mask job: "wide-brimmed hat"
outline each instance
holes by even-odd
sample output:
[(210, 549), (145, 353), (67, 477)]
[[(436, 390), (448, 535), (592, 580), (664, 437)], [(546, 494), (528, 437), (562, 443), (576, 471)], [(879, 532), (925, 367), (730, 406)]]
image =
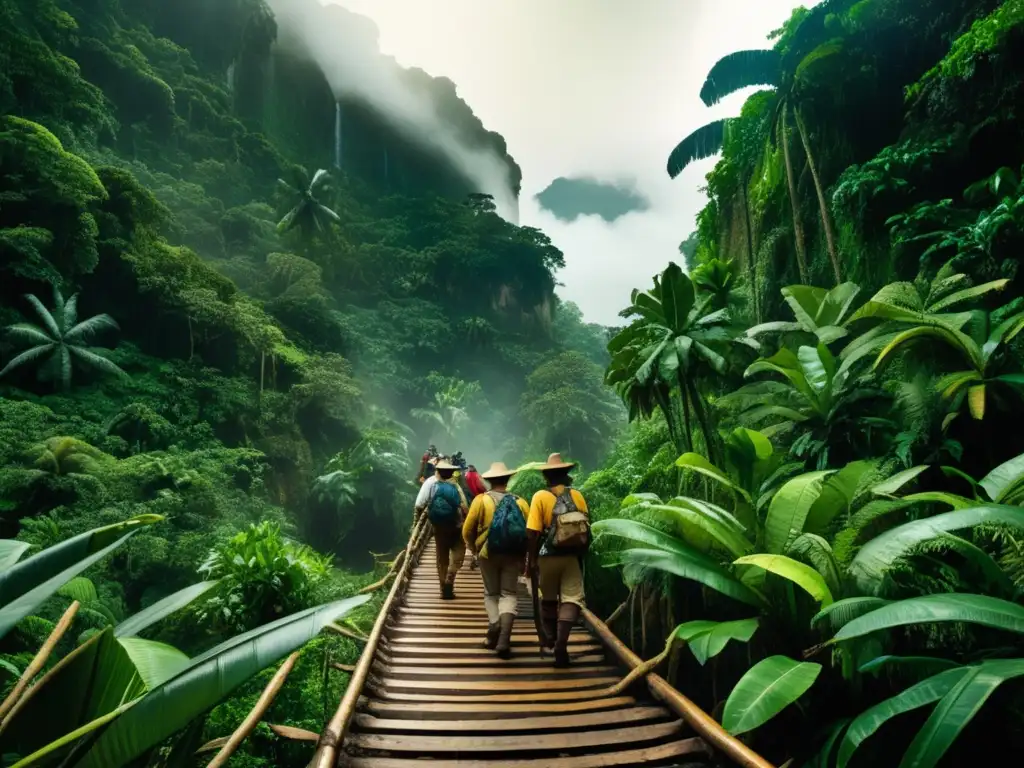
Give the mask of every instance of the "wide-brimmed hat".
[(435, 465), (435, 469), (440, 470), (455, 470), (459, 468), (457, 467), (445, 459), (443, 457), (437, 461)]
[(575, 462), (565, 462), (559, 453), (551, 453), (546, 462), (535, 469), (542, 471), (562, 469), (567, 469), (576, 466)]
[(488, 470), (480, 475), (482, 479), (493, 479), (510, 477), (516, 474), (517, 470), (509, 469), (504, 462), (493, 462)]

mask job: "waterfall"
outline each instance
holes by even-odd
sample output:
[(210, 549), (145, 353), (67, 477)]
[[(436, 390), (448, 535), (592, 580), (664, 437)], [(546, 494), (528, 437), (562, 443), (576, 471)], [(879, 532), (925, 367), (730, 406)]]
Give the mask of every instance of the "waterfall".
[(388, 149), (385, 145), (383, 152), (383, 165), (384, 179), (386, 183), (388, 179), (389, 165)]
[(334, 151), (335, 155), (334, 164), (336, 168), (342, 169), (342, 119), (343, 117), (341, 101), (336, 101), (334, 136)]
[(234, 78), (236, 66), (235, 62), (233, 60), (226, 70), (226, 80), (227, 88), (230, 93), (234, 93)]

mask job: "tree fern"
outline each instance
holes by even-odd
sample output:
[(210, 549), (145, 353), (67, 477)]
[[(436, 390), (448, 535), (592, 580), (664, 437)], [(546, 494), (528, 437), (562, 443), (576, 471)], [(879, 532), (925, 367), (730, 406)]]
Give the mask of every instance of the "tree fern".
[(7, 327), (8, 338), (15, 343), (29, 348), (12, 358), (0, 372), (0, 377), (20, 367), (36, 362), (41, 362), (40, 377), (59, 381), (65, 390), (70, 388), (75, 361), (105, 373), (122, 376), (127, 375), (121, 368), (85, 344), (101, 331), (118, 329), (117, 323), (107, 314), (96, 315), (81, 322), (77, 322), (77, 293), (65, 302), (59, 290), (54, 286), (54, 308), (51, 313), (34, 294), (25, 297), (35, 310), (40, 320), (40, 326), (22, 322)]

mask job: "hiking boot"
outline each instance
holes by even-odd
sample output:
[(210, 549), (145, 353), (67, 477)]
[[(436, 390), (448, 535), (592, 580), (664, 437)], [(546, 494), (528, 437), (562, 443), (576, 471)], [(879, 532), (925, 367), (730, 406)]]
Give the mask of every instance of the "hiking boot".
[(501, 627), (499, 623), (493, 623), (488, 626), (484, 648), (491, 650), (495, 650), (499, 639), (499, 634)]
[(557, 637), (554, 648), (554, 666), (557, 668), (565, 668), (570, 666), (570, 659), (567, 646), (569, 638), (574, 622), (565, 621), (559, 620), (557, 626)]
[(554, 667), (563, 668), (570, 666), (570, 660), (567, 646), (571, 632), (578, 619), (580, 610), (578, 605), (563, 602), (558, 611), (557, 634), (554, 655)]
[(502, 613), (499, 619), (500, 634), (496, 646), (497, 655), (503, 659), (508, 659), (512, 656), (511, 649), (511, 635), (515, 619), (515, 615), (510, 613)]
[(454, 600), (456, 596), (454, 590), (454, 584), (445, 582), (442, 586), (441, 591), (441, 595), (442, 599), (447, 600)]

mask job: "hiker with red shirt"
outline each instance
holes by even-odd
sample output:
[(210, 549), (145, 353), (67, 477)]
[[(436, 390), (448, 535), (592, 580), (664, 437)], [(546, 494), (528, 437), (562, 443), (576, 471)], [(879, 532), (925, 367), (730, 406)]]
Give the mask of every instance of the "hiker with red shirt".
[(417, 479), (418, 484), (422, 485), (427, 478), (433, 476), (434, 472), (432, 465), (438, 460), (438, 453), (435, 446), (431, 444), (424, 453), (422, 457), (418, 474)]
[(481, 477), (474, 465), (469, 465), (465, 477), (467, 487), (474, 498), (480, 494), (487, 493), (487, 489), (484, 484)]

